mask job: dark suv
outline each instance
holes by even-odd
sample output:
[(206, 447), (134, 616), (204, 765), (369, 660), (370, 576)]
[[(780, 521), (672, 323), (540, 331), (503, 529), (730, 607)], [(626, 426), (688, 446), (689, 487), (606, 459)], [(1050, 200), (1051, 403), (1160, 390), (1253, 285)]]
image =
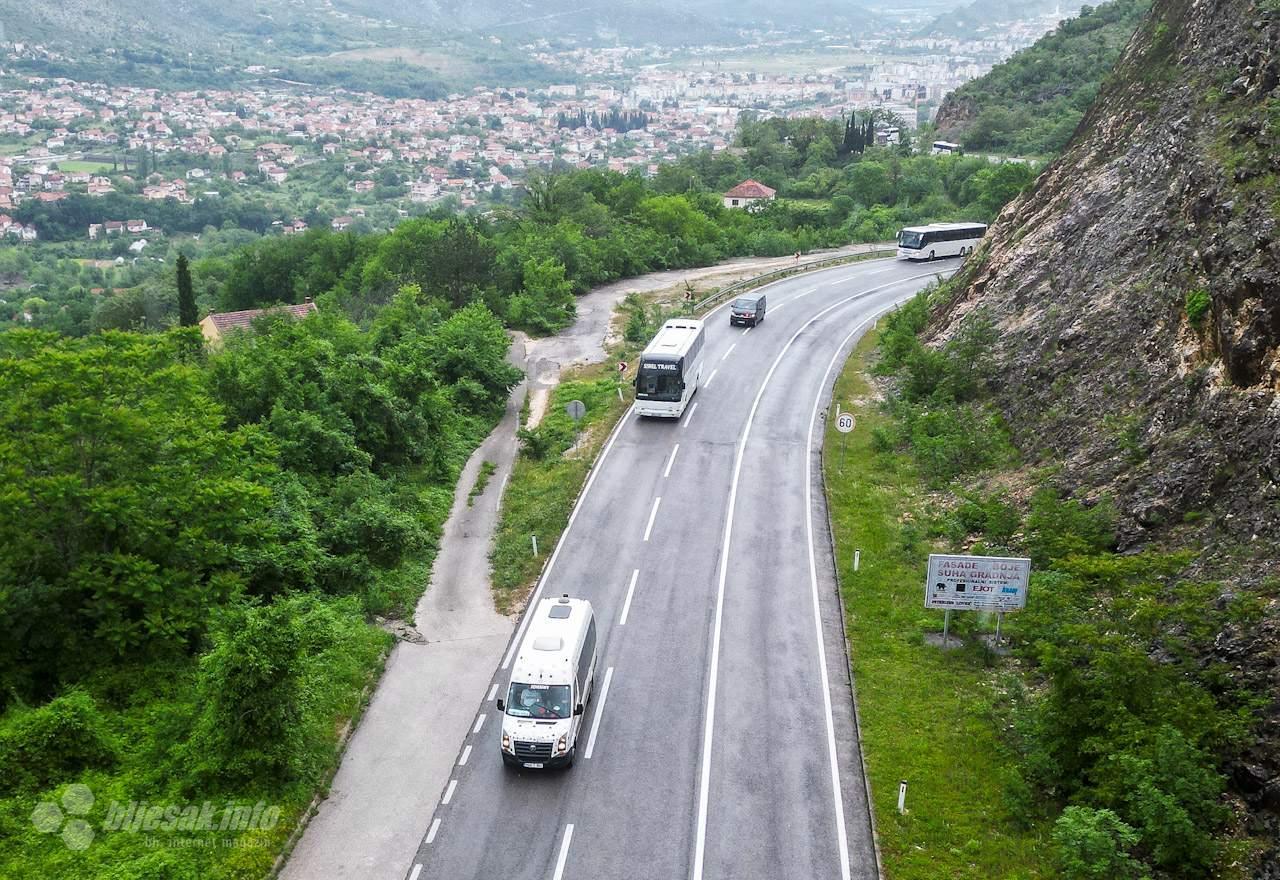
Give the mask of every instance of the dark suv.
[(764, 320), (766, 309), (766, 298), (764, 294), (741, 297), (733, 301), (730, 307), (730, 325), (739, 325), (754, 326)]

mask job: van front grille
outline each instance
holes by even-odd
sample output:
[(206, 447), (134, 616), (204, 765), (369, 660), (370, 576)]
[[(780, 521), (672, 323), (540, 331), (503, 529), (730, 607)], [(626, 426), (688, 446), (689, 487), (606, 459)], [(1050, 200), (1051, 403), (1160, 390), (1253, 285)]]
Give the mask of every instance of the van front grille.
[(536, 762), (545, 761), (551, 757), (553, 745), (551, 742), (534, 742), (515, 740), (514, 749), (516, 758), (521, 761)]

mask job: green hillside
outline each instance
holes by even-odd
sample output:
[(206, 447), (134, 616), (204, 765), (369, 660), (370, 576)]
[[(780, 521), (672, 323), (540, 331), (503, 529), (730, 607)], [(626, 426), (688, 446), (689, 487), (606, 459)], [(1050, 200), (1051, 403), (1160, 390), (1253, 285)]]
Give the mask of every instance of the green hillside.
[(939, 111), (937, 124), (940, 136), (961, 142), (967, 149), (1023, 155), (1043, 155), (1061, 152), (1150, 5), (1150, 0), (1115, 0), (1095, 8), (1084, 6), (1079, 17), (1063, 22), (1058, 29), (993, 69), (990, 73), (966, 84), (947, 97)]

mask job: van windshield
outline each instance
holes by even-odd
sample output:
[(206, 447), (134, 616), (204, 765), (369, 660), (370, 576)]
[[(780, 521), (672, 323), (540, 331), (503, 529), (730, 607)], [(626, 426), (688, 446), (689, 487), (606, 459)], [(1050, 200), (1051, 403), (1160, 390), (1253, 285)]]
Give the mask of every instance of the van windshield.
[(571, 700), (570, 687), (566, 685), (548, 685), (511, 682), (506, 706), (506, 714), (516, 717), (543, 719), (562, 719), (571, 717)]
[(759, 300), (751, 299), (738, 299), (733, 302), (731, 308), (735, 310), (748, 311), (755, 311)]

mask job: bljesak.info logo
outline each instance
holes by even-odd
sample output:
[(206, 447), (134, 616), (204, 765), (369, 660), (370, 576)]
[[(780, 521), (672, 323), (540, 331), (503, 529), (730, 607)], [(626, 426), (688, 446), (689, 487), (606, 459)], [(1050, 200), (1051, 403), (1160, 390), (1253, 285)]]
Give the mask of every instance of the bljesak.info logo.
[(265, 845), (265, 841), (255, 841), (251, 836), (243, 841), (237, 839), (242, 832), (271, 830), (280, 822), (281, 808), (261, 801), (251, 804), (234, 802), (170, 803), (158, 804), (141, 801), (112, 801), (106, 804), (105, 815), (96, 825), (89, 818), (95, 811), (96, 798), (88, 785), (74, 784), (68, 786), (57, 800), (41, 802), (34, 809), (31, 816), (32, 824), (41, 832), (59, 835), (70, 850), (87, 849), (99, 834), (110, 833), (146, 834), (150, 845), (183, 847), (207, 846)]

